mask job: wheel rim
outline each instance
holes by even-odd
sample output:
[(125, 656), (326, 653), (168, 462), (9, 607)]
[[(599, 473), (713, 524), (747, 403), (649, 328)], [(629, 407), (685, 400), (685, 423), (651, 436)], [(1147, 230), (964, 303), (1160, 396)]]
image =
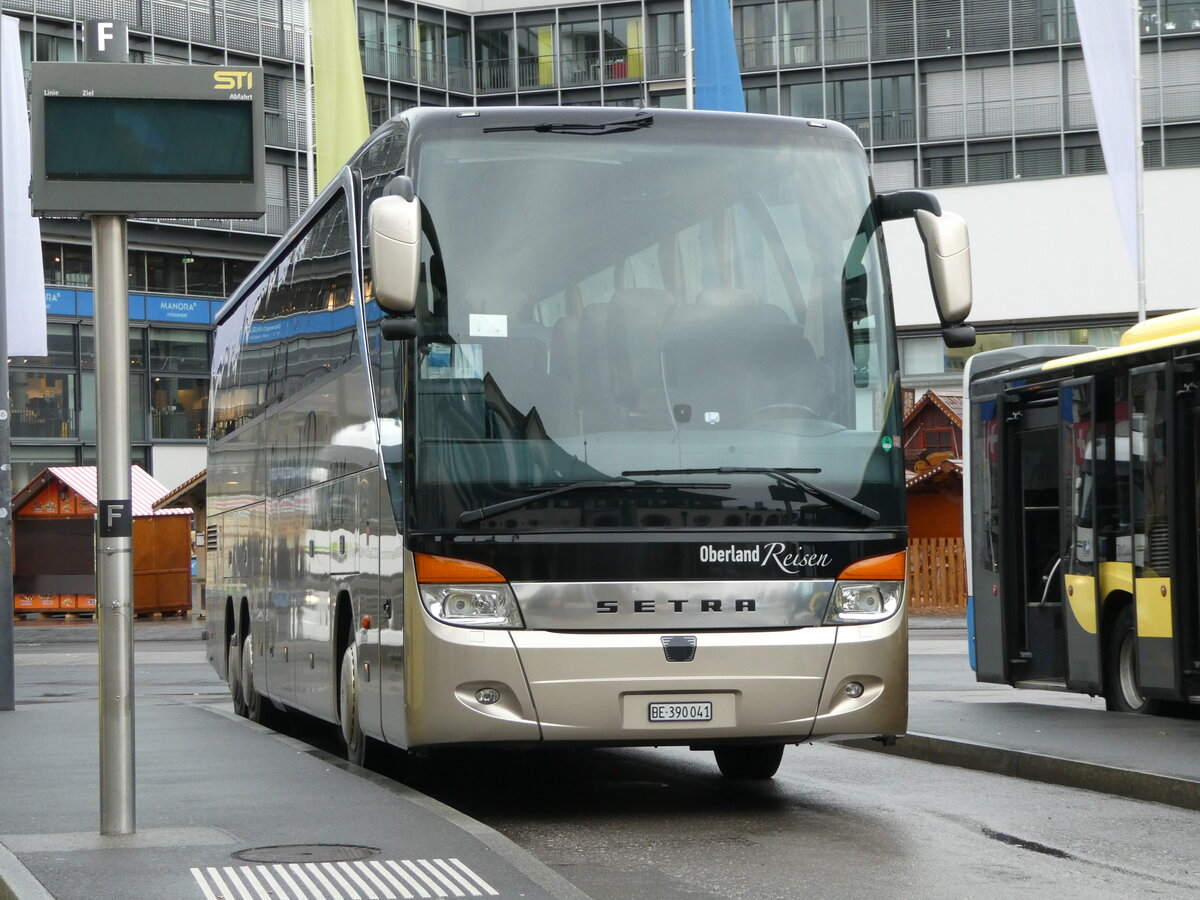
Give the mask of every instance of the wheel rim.
[(236, 701), (239, 697), (239, 687), (241, 679), (241, 654), (236, 634), (230, 636), (227, 665), (227, 679), (231, 694)]
[(357, 661), (355, 648), (353, 644), (347, 649), (343, 659), (339, 682), (339, 720), (343, 739), (348, 748), (354, 746), (357, 729), (357, 690), (356, 673)]
[(1145, 699), (1140, 690), (1137, 677), (1137, 653), (1136, 638), (1135, 633), (1131, 630), (1126, 632), (1121, 642), (1118, 659), (1119, 663), (1119, 677), (1122, 694), (1131, 709), (1139, 709), (1144, 705)]
[(253, 672), (253, 657), (252, 638), (248, 635), (243, 642), (241, 656), (241, 686), (244, 702), (251, 705), (255, 696)]

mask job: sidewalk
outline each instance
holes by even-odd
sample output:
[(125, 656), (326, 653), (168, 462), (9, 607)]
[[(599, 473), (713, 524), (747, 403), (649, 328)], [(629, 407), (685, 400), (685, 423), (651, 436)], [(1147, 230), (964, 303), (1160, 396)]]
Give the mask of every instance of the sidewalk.
[[(946, 765), (951, 765), (1200, 810), (1200, 707), (1192, 707), (1185, 716), (1143, 716), (1106, 711), (1103, 699), (1073, 693), (1017, 689), (1001, 685), (977, 684), (967, 669), (970, 682), (956, 690), (915, 690), (910, 692), (909, 734), (888, 749), (873, 741), (849, 742), (853, 746)], [(964, 618), (910, 617), (911, 641), (945, 638), (944, 649), (951, 649), (949, 631), (961, 630), (961, 655), (966, 658), (966, 624)]]
[[(83, 643), (97, 644), (99, 632), (96, 618), (50, 619), (27, 618), (13, 623), (14, 644)], [(194, 617), (185, 616), (172, 618), (150, 617), (134, 619), (135, 641), (178, 640), (204, 640), (206, 620)]]
[[(19, 703), (14, 711), (0, 712), (0, 900), (174, 900), (181, 897), (214, 900), (311, 900), (318, 898), (482, 897), (587, 900), (585, 894), (499, 833), (395, 781), (351, 765), (320, 750), (235, 716), (225, 695), (199, 698), (157, 694), (138, 697), (135, 713), (136, 778), (136, 831), (127, 836), (100, 836), (99, 725), (95, 700)], [(74, 653), (76, 643), (96, 640), (96, 625), (83, 622), (30, 623), (15, 627), (17, 644), (64, 643), (63, 652)], [(204, 622), (146, 619), (135, 625), (136, 641), (200, 639)]]

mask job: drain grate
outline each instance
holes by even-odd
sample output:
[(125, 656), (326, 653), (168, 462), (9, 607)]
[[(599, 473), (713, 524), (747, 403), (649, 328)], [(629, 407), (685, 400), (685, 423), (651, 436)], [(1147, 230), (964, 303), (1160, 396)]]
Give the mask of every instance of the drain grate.
[(303, 844), (271, 846), (246, 849), (231, 854), (234, 858), (248, 862), (269, 863), (322, 863), (351, 862), (370, 859), (379, 855), (381, 851), (377, 848), (353, 845), (325, 844)]

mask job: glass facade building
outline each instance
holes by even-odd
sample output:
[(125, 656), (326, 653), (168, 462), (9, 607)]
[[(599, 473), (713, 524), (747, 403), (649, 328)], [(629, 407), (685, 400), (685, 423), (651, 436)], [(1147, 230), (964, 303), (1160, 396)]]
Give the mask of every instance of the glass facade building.
[[(870, 155), (877, 189), (943, 188), (1099, 173), (1104, 164), (1071, 0), (732, 0), (733, 29), (749, 112), (838, 119), (856, 131)], [(3, 10), (21, 19), (24, 60), (67, 61), (79, 58), (82, 20), (116, 18), (129, 24), (133, 61), (155, 64), (262, 65), (266, 73), (267, 215), (261, 220), (134, 221), (130, 224), (131, 362), (133, 458), (170, 481), (187, 477), (202, 468), (210, 325), (214, 309), (306, 205), (309, 195), (304, 0), (3, 0)], [(358, 30), (369, 120), (373, 126), (414, 105), (541, 105), (682, 106), (684, 61), (683, 6), (679, 0), (574, 4), (524, 3), (503, 11), (380, 0), (358, 0)], [(84, 222), (43, 221), (50, 350), (44, 359), (12, 359), (14, 486), (21, 486), (45, 464), (92, 461), (95, 438), (89, 243)], [(1147, 171), (1200, 166), (1200, 2), (1142, 0), (1140, 17), (1144, 160)], [(981, 329), (980, 347), (1037, 342), (1112, 343), (1130, 316)], [(945, 349), (931, 330), (905, 336), (901, 350), (905, 375), (934, 382), (954, 378), (965, 357)]]

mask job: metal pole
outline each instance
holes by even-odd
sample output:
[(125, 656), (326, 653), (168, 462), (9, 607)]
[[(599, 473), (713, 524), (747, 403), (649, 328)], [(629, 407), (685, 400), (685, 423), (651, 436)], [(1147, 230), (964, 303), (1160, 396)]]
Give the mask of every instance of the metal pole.
[(1143, 181), (1144, 173), (1141, 81), (1140, 0), (1132, 2), (1133, 32), (1133, 77), (1135, 145), (1135, 222), (1136, 226), (1138, 321), (1145, 321), (1147, 312)]
[(96, 322), (98, 502), (97, 525), (97, 605), (100, 639), (100, 832), (108, 836), (135, 832), (134, 786), (133, 608), (132, 517), (129, 432), (129, 394), (127, 235), (125, 218), (117, 215), (97, 215), (92, 218), (93, 258)]
[(683, 8), (684, 16), (685, 49), (684, 51), (685, 105), (687, 109), (694, 109), (694, 43), (693, 20), (692, 0), (684, 0)]
[(311, 204), (316, 195), (315, 170), (313, 81), (312, 46), (311, 0), (304, 4), (304, 54), (303, 58), (305, 89), (305, 127), (307, 190), (304, 205)]
[[(8, 302), (4, 260), (4, 217), (0, 213), (0, 711), (15, 710), (15, 677), (14, 644), (13, 536), (11, 514), (11, 424), (9, 412), (9, 376), (7, 356), (7, 310)], [(0, 212), (5, 208), (4, 201), (5, 185), (0, 177)]]

